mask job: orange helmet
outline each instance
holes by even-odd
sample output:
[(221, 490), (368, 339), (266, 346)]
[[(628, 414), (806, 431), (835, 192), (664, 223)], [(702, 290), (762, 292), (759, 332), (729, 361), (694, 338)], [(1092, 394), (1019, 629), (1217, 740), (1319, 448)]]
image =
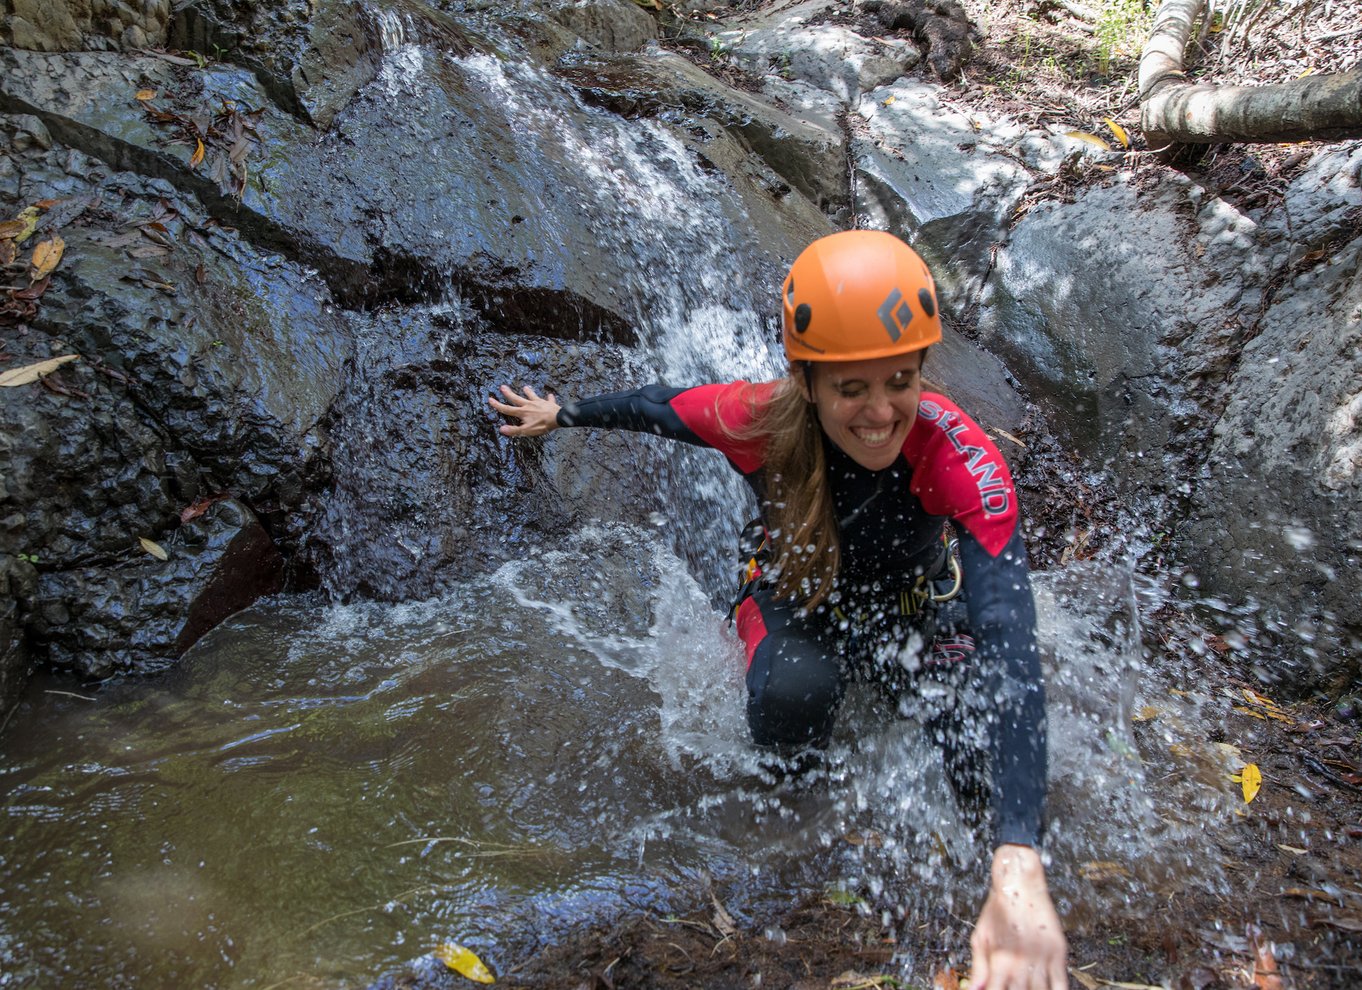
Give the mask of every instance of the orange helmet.
[(871, 359), (921, 350), (941, 340), (942, 332), (933, 278), (921, 257), (898, 237), (883, 231), (853, 230), (829, 235), (811, 243), (795, 260), (783, 288), (784, 344), (789, 361), (843, 361)]

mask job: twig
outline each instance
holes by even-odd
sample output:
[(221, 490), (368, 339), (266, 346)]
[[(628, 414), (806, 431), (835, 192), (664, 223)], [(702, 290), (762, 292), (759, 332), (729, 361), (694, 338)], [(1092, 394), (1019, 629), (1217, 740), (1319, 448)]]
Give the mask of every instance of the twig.
[(66, 696), (86, 701), (94, 702), (99, 699), (90, 697), (67, 691), (52, 689), (47, 689), (43, 692), (47, 694)]
[(1362, 26), (1358, 26), (1353, 28), (1332, 32), (1315, 39), (1316, 42), (1325, 42), (1355, 35), (1362, 34)]

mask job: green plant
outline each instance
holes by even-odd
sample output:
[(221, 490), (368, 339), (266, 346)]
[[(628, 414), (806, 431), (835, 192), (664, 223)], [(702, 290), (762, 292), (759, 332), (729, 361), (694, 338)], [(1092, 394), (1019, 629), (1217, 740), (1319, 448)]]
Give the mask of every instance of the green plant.
[(20, 553), (17, 556), (19, 560), (35, 565), (39, 562), (39, 558), (38, 554)]
[(1098, 10), (1099, 15), (1095, 33), (1098, 46), (1097, 63), (1099, 72), (1104, 75), (1108, 73), (1112, 56), (1122, 52), (1138, 52), (1152, 24), (1152, 13), (1146, 6), (1144, 0), (1102, 0)]

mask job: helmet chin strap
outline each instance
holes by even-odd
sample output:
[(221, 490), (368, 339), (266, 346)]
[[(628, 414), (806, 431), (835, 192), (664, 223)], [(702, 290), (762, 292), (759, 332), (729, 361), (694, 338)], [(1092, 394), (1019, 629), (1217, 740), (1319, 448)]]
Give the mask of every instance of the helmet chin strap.
[(814, 398), (814, 387), (812, 377), (812, 362), (808, 361), (803, 361), (798, 363), (802, 366), (805, 384), (805, 392), (807, 400), (811, 403), (816, 404)]

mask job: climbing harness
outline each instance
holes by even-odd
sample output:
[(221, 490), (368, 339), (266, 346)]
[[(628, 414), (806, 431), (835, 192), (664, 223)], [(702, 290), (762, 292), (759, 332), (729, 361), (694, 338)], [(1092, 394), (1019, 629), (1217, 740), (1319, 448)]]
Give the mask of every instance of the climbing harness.
[[(943, 604), (957, 598), (963, 587), (963, 577), (959, 559), (959, 541), (942, 533), (942, 551), (928, 573), (919, 576), (912, 584), (897, 593), (895, 601), (900, 617), (915, 617), (930, 607)], [(769, 534), (759, 518), (746, 524), (740, 534), (738, 542), (741, 566), (738, 592), (727, 614), (727, 620), (731, 625), (741, 604), (760, 586), (769, 563)], [(850, 618), (839, 605), (833, 605), (831, 612), (840, 622), (848, 622)]]

